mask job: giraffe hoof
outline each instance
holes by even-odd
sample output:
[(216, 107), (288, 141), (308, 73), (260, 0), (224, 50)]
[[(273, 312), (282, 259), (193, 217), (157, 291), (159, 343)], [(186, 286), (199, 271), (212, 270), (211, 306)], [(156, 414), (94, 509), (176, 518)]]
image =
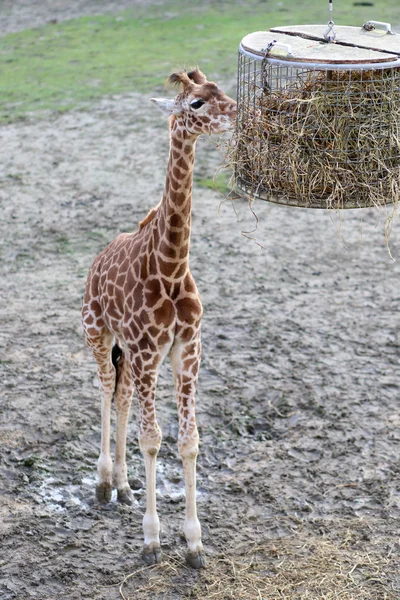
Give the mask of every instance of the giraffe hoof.
[(191, 552), (189, 551), (186, 556), (186, 561), (189, 566), (190, 566), (194, 569), (200, 569), (205, 568), (206, 565), (205, 558), (204, 554), (200, 552)]
[(112, 487), (110, 483), (106, 482), (103, 482), (96, 485), (96, 497), (97, 501), (103, 504), (106, 504), (110, 502), (112, 494)]
[(134, 498), (132, 491), (129, 486), (124, 488), (117, 490), (117, 499), (120, 503), (131, 506), (133, 504)]
[(160, 564), (161, 562), (161, 549), (158, 545), (158, 547), (154, 547), (151, 545), (149, 546), (145, 546), (142, 553), (142, 557), (145, 563), (150, 566), (151, 565)]

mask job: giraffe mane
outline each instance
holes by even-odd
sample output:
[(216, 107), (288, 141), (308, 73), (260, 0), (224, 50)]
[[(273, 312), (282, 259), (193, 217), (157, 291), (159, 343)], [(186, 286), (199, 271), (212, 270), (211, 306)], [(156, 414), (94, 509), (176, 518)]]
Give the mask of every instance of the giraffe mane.
[(154, 219), (157, 213), (159, 207), (159, 203), (157, 206), (152, 208), (148, 213), (146, 217), (141, 221), (139, 223), (139, 230), (141, 230), (149, 223)]

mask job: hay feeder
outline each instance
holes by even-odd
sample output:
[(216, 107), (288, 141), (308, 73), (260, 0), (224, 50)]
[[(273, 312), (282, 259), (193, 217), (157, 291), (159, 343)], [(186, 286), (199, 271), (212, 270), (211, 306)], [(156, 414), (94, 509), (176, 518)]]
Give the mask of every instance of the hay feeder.
[(357, 208), (398, 203), (400, 192), (400, 34), (393, 34), (390, 25), (371, 21), (360, 27), (337, 27), (335, 32), (331, 21), (329, 31), (322, 25), (280, 27), (247, 35), (240, 44), (238, 67), (238, 118), (230, 154), (234, 169), (235, 184), (238, 191), (252, 199), (259, 198), (287, 205), (311, 208)]

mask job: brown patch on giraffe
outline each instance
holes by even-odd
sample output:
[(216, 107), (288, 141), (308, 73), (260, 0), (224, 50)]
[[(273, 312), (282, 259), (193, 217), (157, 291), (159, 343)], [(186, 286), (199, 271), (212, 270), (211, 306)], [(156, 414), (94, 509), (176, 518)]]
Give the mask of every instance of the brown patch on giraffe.
[(140, 313), (140, 317), (142, 324), (146, 325), (149, 324), (150, 321), (149, 316), (147, 309), (142, 309)]
[(171, 340), (171, 336), (169, 332), (170, 331), (165, 331), (161, 332), (157, 340), (158, 345), (162, 347), (169, 343)]
[(119, 268), (120, 273), (124, 273), (128, 272), (128, 270), (130, 266), (130, 261), (128, 257), (122, 262), (122, 263)]
[(121, 293), (117, 292), (119, 291), (117, 289), (114, 297), (114, 301), (116, 305), (117, 309), (120, 312), (121, 316), (124, 312), (124, 299)]
[(124, 339), (128, 340), (128, 341), (132, 340), (132, 341), (136, 340), (139, 335), (140, 335), (140, 331), (138, 327), (134, 322), (131, 322), (127, 324), (126, 323), (122, 331)]
[(151, 253), (149, 257), (149, 273), (152, 274), (156, 274), (157, 272), (157, 264), (155, 254), (156, 253), (152, 252)]
[(193, 357), (185, 359), (183, 362), (184, 370), (188, 370), (189, 371), (198, 364), (199, 360), (197, 355), (194, 355)]
[(129, 350), (131, 358), (131, 361), (133, 361), (136, 354), (138, 354), (139, 350), (139, 348), (137, 344), (136, 343), (129, 345)]
[(127, 253), (125, 247), (122, 247), (119, 252), (116, 258), (116, 262), (119, 264), (121, 264), (127, 256)]
[(178, 167), (181, 169), (186, 171), (188, 169), (188, 165), (184, 157), (179, 154), (177, 155), (180, 156), (176, 163), (177, 167)]
[(126, 278), (127, 277), (123, 274), (119, 274), (116, 278), (115, 283), (116, 287), (123, 288)]
[(184, 396), (189, 397), (192, 395), (193, 391), (193, 384), (188, 382), (181, 386), (180, 393), (180, 394)]
[(175, 261), (168, 262), (164, 260), (160, 256), (158, 259), (160, 270), (165, 277), (171, 277), (173, 274), (177, 266)]
[(183, 259), (184, 258), (188, 255), (189, 251), (189, 241), (188, 241), (181, 245), (179, 253), (179, 258)]
[(177, 250), (170, 245), (165, 241), (162, 241), (159, 247), (159, 251), (165, 258), (169, 258), (174, 259), (177, 257)]
[(138, 341), (138, 345), (139, 351), (149, 350), (150, 352), (154, 351), (155, 347), (153, 342), (147, 335), (143, 335)]
[(173, 190), (177, 191), (181, 186), (181, 182), (178, 180), (171, 177), (170, 185)]
[(168, 232), (168, 236), (167, 238), (169, 243), (177, 247), (181, 245), (180, 244), (182, 239), (182, 233), (180, 232), (174, 231), (170, 231)]
[(174, 305), (170, 299), (166, 299), (159, 308), (154, 311), (154, 316), (156, 324), (162, 324), (165, 328), (171, 325), (175, 318), (175, 312)]
[(149, 272), (148, 269), (148, 262), (147, 257), (144, 257), (141, 262), (140, 276), (141, 280), (147, 280)]
[(176, 338), (185, 343), (189, 342), (189, 341), (193, 340), (196, 335), (194, 328), (185, 324), (186, 325), (178, 325), (176, 326), (175, 335)]
[(182, 206), (188, 199), (188, 194), (184, 192), (179, 192), (181, 193), (175, 193), (175, 202), (178, 206)]
[(202, 306), (200, 302), (197, 298), (183, 298), (177, 300), (175, 304), (176, 306), (179, 321), (189, 324), (193, 324), (202, 314)]
[(118, 269), (116, 265), (114, 264), (109, 268), (107, 276), (108, 276), (109, 281), (110, 279), (113, 283), (114, 282), (118, 274)]
[(96, 296), (97, 294), (99, 282), (99, 277), (97, 274), (93, 274), (93, 275), (90, 281), (90, 292), (91, 296)]
[(153, 325), (149, 327), (147, 331), (148, 331), (149, 336), (154, 339), (158, 336), (159, 330), (159, 328)]
[(93, 324), (94, 320), (93, 316), (90, 314), (88, 314), (88, 315), (84, 317), (85, 323), (85, 324), (90, 326), (91, 325)]
[(114, 287), (114, 282), (108, 282), (107, 287), (107, 293), (109, 297), (112, 297), (114, 295), (115, 285)]
[(148, 279), (146, 285), (144, 289), (146, 305), (151, 309), (158, 302), (161, 296), (161, 287), (159, 279)]
[(90, 303), (89, 307), (91, 311), (95, 314), (96, 317), (98, 317), (102, 314), (102, 310), (100, 304), (97, 300), (92, 300)]
[(197, 288), (194, 281), (190, 273), (184, 280), (183, 283), (184, 289), (186, 293), (195, 294), (197, 293)]
[[(98, 329), (89, 327), (85, 329), (87, 336), (89, 336), (91, 338), (97, 338), (99, 335), (99, 331)], [(101, 325), (100, 327), (102, 327)]]
[(169, 218), (169, 222), (171, 227), (173, 227), (181, 229), (184, 225), (184, 223), (182, 218), (179, 214), (173, 213)]
[(176, 268), (173, 274), (173, 278), (178, 279), (180, 279), (184, 276), (188, 269), (188, 265), (187, 265), (186, 261), (185, 261)]
[(170, 291), (170, 296), (172, 300), (175, 300), (178, 296), (180, 292), (181, 287), (179, 282), (172, 284)]
[(172, 137), (171, 139), (171, 143), (173, 147), (178, 148), (176, 149), (181, 150), (183, 145), (181, 141), (175, 137)]

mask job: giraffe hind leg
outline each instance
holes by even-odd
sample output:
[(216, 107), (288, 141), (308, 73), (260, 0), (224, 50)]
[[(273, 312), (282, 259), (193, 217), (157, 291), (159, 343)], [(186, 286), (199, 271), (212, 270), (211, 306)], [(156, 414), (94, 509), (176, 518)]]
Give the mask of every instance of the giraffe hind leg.
[(125, 355), (118, 345), (114, 345), (112, 353), (112, 358), (116, 371), (116, 375), (115, 392), (114, 396), (117, 415), (116, 426), (115, 460), (113, 470), (113, 483), (117, 490), (117, 498), (119, 502), (130, 505), (133, 501), (133, 495), (128, 482), (126, 460), (126, 449), (127, 427), (133, 391), (133, 383), (129, 355)]
[(106, 328), (95, 336), (86, 334), (87, 343), (95, 359), (98, 369), (98, 375), (102, 392), (101, 419), (102, 424), (101, 431), (101, 446), (100, 455), (97, 463), (98, 481), (96, 488), (96, 497), (99, 502), (103, 503), (107, 503), (111, 500), (112, 490), (112, 472), (113, 468), (110, 450), (110, 433), (111, 405), (115, 390), (116, 372), (111, 359), (111, 355), (113, 342), (113, 336)]

